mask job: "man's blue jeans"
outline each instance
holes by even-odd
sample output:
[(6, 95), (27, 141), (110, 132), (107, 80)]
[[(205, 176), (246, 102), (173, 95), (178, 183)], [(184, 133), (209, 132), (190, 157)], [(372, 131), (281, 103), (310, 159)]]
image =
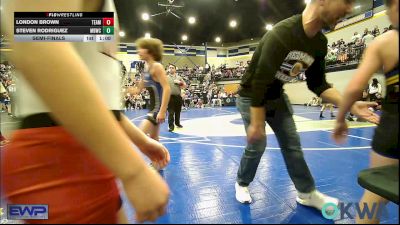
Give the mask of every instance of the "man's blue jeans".
[[(283, 93), (279, 99), (273, 100), (268, 100), (265, 105), (266, 113), (266, 121), (274, 131), (280, 146), (286, 165), (289, 174), (297, 190), (302, 193), (309, 193), (315, 190), (315, 185), (314, 180), (305, 161), (300, 142), (300, 138), (297, 132), (295, 123), (293, 119), (293, 110), (288, 99), (287, 95)], [(251, 144), (248, 143), (243, 154), (238, 172), (237, 182), (242, 186), (248, 186), (253, 180), (262, 156), (266, 148), (266, 137)], [(239, 97), (237, 101), (237, 108), (241, 114), (247, 133), (247, 129), (250, 124), (250, 116), (251, 98), (245, 97)]]

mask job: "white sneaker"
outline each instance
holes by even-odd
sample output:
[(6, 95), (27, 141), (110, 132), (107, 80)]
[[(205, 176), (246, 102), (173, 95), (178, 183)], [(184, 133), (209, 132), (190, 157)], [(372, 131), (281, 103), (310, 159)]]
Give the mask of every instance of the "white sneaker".
[(317, 190), (314, 191), (310, 193), (302, 193), (298, 192), (298, 196), (296, 200), (298, 203), (306, 206), (313, 207), (321, 211), (325, 204), (330, 203), (332, 203), (336, 205), (337, 207), (339, 204), (339, 200), (336, 198), (330, 197), (324, 194), (323, 194)]
[(252, 199), (250, 195), (248, 187), (243, 187), (236, 183), (235, 185), (236, 195), (236, 199), (241, 203), (246, 204), (250, 204), (252, 201)]

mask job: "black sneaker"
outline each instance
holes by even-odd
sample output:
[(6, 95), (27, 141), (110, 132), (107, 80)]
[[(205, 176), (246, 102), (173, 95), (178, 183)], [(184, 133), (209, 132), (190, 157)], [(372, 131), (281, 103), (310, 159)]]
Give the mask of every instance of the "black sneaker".
[(335, 118), (337, 117), (333, 114), (331, 114), (331, 118)]
[(168, 130), (169, 132), (173, 132), (174, 130), (174, 128), (169, 128)]
[(179, 128), (183, 128), (183, 126), (181, 125), (175, 125)]
[(347, 119), (349, 121), (354, 121), (354, 119), (350, 116), (348, 116)]
[(326, 118), (322, 115), (320, 115), (320, 119)]

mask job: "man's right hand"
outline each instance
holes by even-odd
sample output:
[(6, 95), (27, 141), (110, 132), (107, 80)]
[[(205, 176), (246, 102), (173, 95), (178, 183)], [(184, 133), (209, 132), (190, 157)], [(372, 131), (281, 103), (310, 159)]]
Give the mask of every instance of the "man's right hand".
[(266, 134), (265, 129), (265, 124), (256, 125), (252, 124), (250, 124), (247, 131), (247, 139), (249, 143), (254, 143), (254, 142), (262, 139), (265, 138)]
[(343, 144), (347, 138), (348, 132), (348, 127), (346, 121), (342, 121), (336, 120), (335, 128), (334, 128), (333, 132), (332, 137), (335, 141), (335, 142), (339, 144)]
[(380, 116), (372, 111), (371, 112), (370, 108), (376, 107), (379, 105), (375, 102), (368, 102), (362, 101), (358, 101), (356, 102), (355, 102), (351, 109), (351, 113), (352, 113), (358, 117), (360, 117), (368, 121), (369, 122), (376, 124), (379, 124), (380, 118)]
[(126, 180), (122, 180), (123, 185), (127, 196), (130, 202), (133, 206), (135, 208), (137, 221), (140, 223), (147, 221), (154, 221), (161, 216), (165, 214), (167, 203), (168, 205), (169, 196), (170, 192), (168, 186), (156, 172), (151, 170), (150, 167), (144, 167), (143, 171), (140, 171), (137, 175)]

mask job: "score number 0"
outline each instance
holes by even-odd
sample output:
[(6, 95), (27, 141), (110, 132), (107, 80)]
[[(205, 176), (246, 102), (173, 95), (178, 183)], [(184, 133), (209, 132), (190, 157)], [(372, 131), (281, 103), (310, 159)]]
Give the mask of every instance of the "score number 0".
[(103, 26), (113, 26), (114, 24), (114, 18), (103, 18)]
[(113, 34), (114, 32), (114, 26), (113, 28), (114, 23), (114, 19), (112, 18), (103, 18), (103, 34)]

